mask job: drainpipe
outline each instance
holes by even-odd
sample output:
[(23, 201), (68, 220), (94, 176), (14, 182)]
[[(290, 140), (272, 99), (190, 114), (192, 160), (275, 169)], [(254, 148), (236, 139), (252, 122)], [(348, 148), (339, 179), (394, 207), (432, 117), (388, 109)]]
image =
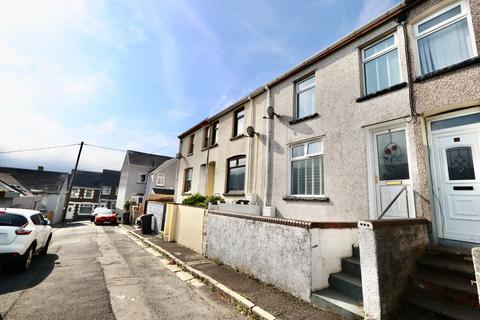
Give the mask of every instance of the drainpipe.
[[(253, 193), (252, 181), (253, 181), (252, 177), (253, 169), (253, 138), (249, 138), (248, 141), (248, 148), (247, 169), (248, 172), (247, 177), (248, 181), (247, 182), (247, 188), (246, 192), (250, 194)], [(253, 104), (253, 100), (250, 95), (248, 97), (250, 109), (249, 116), (249, 124), (247, 125), (254, 127), (254, 117)]]
[(408, 80), (409, 100), (411, 117), (415, 117), (419, 116), (416, 110), (416, 103), (414, 93), (414, 87), (413, 89), (414, 82), (412, 70), (413, 70), (411, 58), (410, 53), (410, 47), (408, 37), (408, 33), (406, 25), (407, 15), (405, 11), (396, 18), (397, 23), (402, 27), (404, 41), (404, 46), (406, 61), (406, 65)]
[[(265, 155), (265, 166), (264, 189), (264, 207), (268, 207), (270, 204), (268, 197), (270, 192), (269, 193), (270, 163), (270, 139), (272, 123), (273, 119), (268, 118), (267, 121), (266, 142)], [(266, 105), (265, 112), (270, 105), (271, 95), (269, 86), (265, 86), (266, 94), (267, 95), (266, 100)]]

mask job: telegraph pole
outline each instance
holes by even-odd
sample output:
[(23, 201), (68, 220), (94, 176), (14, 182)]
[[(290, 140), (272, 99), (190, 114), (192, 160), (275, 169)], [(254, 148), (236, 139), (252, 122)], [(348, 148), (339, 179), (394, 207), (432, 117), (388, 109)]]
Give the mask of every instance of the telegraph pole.
[(65, 221), (68, 204), (70, 199), (71, 191), (72, 191), (73, 181), (76, 175), (79, 162), (84, 143), (83, 140), (80, 144), (80, 146), (74, 169), (73, 169), (71, 177), (69, 183), (67, 193), (65, 199), (64, 206), (62, 214), (62, 223)]

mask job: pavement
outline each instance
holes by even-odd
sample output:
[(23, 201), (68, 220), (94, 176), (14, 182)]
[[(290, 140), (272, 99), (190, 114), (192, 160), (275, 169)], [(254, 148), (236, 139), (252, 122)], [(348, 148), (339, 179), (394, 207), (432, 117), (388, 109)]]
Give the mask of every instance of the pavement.
[(185, 273), (180, 275), (171, 271), (172, 266), (156, 251), (146, 246), (122, 228), (111, 226), (95, 226), (88, 222), (76, 222), (56, 229), (47, 256), (35, 257), (30, 270), (25, 273), (0, 273), (0, 320), (33, 319), (38, 320), (75, 319), (116, 319), (120, 320), (127, 319), (249, 319), (244, 314), (223, 295), (213, 291), (209, 286)]
[(312, 305), (274, 287), (263, 283), (246, 274), (239, 272), (232, 268), (222, 264), (217, 261), (213, 261), (198, 253), (175, 242), (168, 242), (155, 235), (144, 235), (135, 226), (121, 226), (133, 234), (139, 239), (166, 255), (172, 263), (176, 263), (180, 265), (176, 272), (185, 269), (195, 276), (202, 279), (240, 304), (254, 311), (256, 307), (260, 311), (253, 314), (258, 318), (267, 319), (300, 320), (329, 320), (340, 319), (339, 316), (324, 310), (317, 308)]

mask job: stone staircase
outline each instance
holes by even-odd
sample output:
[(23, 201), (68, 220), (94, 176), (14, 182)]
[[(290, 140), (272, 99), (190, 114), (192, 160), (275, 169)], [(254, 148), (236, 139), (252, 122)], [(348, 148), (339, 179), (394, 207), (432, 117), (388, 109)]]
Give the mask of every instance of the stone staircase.
[(340, 315), (346, 319), (363, 319), (362, 296), (362, 288), (360, 262), (360, 253), (358, 247), (353, 247), (353, 257), (342, 259), (342, 272), (334, 273), (329, 276), (329, 288), (320, 290), (312, 293), (311, 298), (311, 302), (323, 309), (331, 311)]
[(476, 287), (471, 282), (475, 277), (471, 254), (469, 250), (438, 246), (428, 246), (425, 255), (418, 259), (416, 272), (410, 276), (409, 290), (402, 296), (400, 312), (396, 315), (392, 315), (392, 319), (405, 320), (447, 319), (464, 320), (480, 320), (480, 309)]

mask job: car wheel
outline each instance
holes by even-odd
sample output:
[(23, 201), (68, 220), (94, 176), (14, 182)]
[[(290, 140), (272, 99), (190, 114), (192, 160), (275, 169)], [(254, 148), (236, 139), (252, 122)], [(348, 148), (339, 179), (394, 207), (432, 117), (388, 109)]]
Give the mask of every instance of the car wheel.
[(19, 268), (20, 272), (24, 272), (28, 270), (30, 267), (31, 263), (33, 259), (34, 249), (36, 247), (32, 246), (31, 246), (24, 255), (21, 259), (19, 264)]
[(47, 254), (49, 245), (52, 236), (51, 233), (45, 245), (42, 249), (39, 254), (42, 256), (45, 256)]

